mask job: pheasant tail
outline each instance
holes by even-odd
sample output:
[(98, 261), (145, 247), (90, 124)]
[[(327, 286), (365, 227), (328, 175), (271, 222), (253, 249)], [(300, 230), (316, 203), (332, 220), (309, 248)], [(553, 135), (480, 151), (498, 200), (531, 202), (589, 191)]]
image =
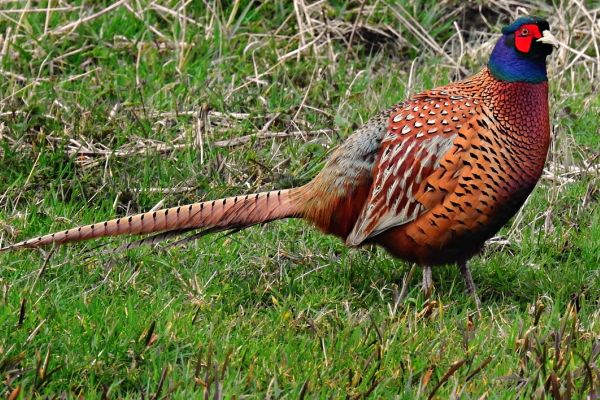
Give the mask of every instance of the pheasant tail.
[(174, 207), (115, 219), (77, 227), (30, 239), (1, 248), (0, 252), (23, 248), (34, 248), (52, 244), (61, 244), (110, 236), (157, 233), (161, 232), (184, 231), (195, 229), (223, 230), (228, 229), (242, 229), (250, 226), (283, 218), (301, 216), (301, 210), (294, 194), (299, 189), (288, 189), (238, 196)]

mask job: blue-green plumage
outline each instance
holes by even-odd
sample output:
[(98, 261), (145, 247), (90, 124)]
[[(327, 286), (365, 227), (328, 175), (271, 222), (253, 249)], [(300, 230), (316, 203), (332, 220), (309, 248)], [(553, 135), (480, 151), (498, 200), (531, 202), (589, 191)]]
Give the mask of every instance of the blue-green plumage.
[(551, 53), (552, 47), (546, 44), (534, 42), (529, 53), (523, 53), (518, 51), (515, 47), (515, 31), (524, 24), (535, 24), (540, 28), (540, 32), (550, 29), (548, 23), (539, 17), (527, 16), (519, 18), (511, 24), (506, 26), (502, 29), (503, 38), (498, 41), (489, 59), (488, 66), (493, 75), (497, 78), (505, 81), (514, 82), (538, 83), (547, 81), (546, 56)]
[(513, 33), (521, 26), (525, 24), (545, 24), (545, 30), (549, 30), (549, 26), (546, 21), (539, 17), (533, 16), (522, 16), (517, 18), (514, 22), (502, 28), (502, 33), (506, 35)]

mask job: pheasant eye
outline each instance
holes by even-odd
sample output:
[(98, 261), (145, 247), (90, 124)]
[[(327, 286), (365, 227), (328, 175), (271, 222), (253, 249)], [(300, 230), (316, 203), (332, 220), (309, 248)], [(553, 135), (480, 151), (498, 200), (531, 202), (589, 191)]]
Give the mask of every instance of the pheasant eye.
[(529, 34), (529, 30), (526, 28), (522, 28), (520, 35), (523, 36), (528, 36)]

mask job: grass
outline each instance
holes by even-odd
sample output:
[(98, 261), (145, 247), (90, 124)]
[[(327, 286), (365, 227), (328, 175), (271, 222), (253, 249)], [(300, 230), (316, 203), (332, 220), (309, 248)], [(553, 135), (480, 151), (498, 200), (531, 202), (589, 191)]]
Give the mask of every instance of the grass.
[[(281, 221), (229, 236), (215, 235), (176, 249), (143, 249), (105, 255), (95, 242), (44, 250), (3, 253), (0, 257), (0, 395), (11, 399), (36, 397), (135, 398), (248, 398), (382, 397), (413, 398), (596, 398), (600, 384), (600, 236), (598, 50), (598, 8), (590, 2), (548, 4), (531, 0), (519, 5), (535, 14), (549, 17), (554, 32), (564, 44), (550, 59), (553, 143), (544, 177), (519, 215), (472, 262), (473, 275), (485, 308), (478, 317), (456, 268), (434, 268), (436, 291), (431, 299), (424, 299), (414, 277), (407, 301), (395, 303), (399, 286), (411, 267), (374, 248), (351, 250), (300, 221)], [(3, 243), (120, 215), (148, 210), (159, 203), (168, 205), (305, 184), (317, 173), (331, 149), (371, 116), (419, 90), (443, 84), (482, 68), (501, 25), (516, 17), (514, 3), (502, 0), (480, 5), (426, 0), (391, 6), (386, 2), (325, 2), (313, 4), (300, 1), (166, 2), (124, 1), (111, 8), (108, 2), (4, 1), (0, 21), (0, 237)], [(113, 239), (102, 241), (109, 249), (123, 241)], [(249, 141), (238, 145), (234, 140), (249, 135)]]

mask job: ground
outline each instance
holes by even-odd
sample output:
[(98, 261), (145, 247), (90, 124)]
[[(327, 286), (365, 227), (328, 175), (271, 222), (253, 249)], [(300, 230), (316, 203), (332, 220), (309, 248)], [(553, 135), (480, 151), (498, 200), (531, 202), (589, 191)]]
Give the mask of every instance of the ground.
[(0, 396), (14, 399), (47, 396), (98, 398), (190, 398), (200, 394), (208, 398), (382, 398), (595, 398), (600, 388), (600, 188), (599, 7), (591, 1), (562, 2), (554, 7), (542, 1), (438, 2), (432, 0), (392, 2), (360, 1), (152, 1), (83, 2), (77, 1), (1, 1), (0, 38), (0, 242), (4, 244), (69, 227), (165, 206), (305, 184), (318, 172), (331, 149), (374, 114), (416, 92), (462, 78), (482, 68), (502, 25), (524, 12), (545, 16), (562, 44), (549, 61), (553, 141), (543, 178), (522, 210), (472, 261), (472, 272), (484, 307), (479, 317), (455, 266), (433, 270), (435, 292), (429, 300), (420, 293), (416, 270), (406, 301), (396, 302), (400, 285), (412, 267), (375, 248), (350, 249), (299, 220), (280, 221), (231, 235), (213, 235), (180, 247), (143, 248), (115, 254), (104, 252), (125, 242), (119, 239), (0, 254)]

